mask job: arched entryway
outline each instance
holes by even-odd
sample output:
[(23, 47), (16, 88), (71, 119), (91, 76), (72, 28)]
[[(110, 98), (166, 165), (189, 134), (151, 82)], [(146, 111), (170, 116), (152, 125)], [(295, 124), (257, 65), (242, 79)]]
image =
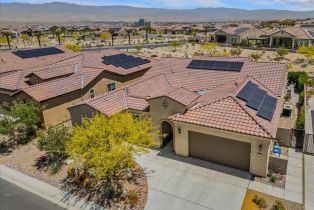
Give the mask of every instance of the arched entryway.
[(173, 135), (173, 127), (171, 123), (167, 121), (161, 121), (161, 135), (162, 147), (166, 146), (166, 145), (172, 141), (174, 136)]

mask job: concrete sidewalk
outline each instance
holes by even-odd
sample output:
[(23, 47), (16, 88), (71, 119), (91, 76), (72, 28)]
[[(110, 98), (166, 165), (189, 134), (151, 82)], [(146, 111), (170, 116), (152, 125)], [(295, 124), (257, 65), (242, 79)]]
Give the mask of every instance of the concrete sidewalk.
[(27, 175), (0, 164), (0, 178), (18, 186), (18, 187), (22, 188), (39, 196), (64, 208), (68, 209), (72, 209), (95, 210), (93, 209), (101, 210), (105, 210), (104, 208), (98, 205), (91, 202), (86, 202), (82, 199), (76, 196), (71, 195), (68, 193), (58, 188), (53, 186), (31, 177)]
[(304, 187), (305, 185), (304, 194), (305, 210), (314, 210), (314, 156), (310, 155), (304, 154)]
[(296, 151), (295, 149), (289, 148), (288, 157), (288, 163), (287, 170), (285, 187), (284, 189), (276, 187), (262, 183), (254, 181), (250, 181), (249, 188), (250, 189), (267, 194), (284, 199), (294, 202), (302, 204), (302, 152), (300, 151)]

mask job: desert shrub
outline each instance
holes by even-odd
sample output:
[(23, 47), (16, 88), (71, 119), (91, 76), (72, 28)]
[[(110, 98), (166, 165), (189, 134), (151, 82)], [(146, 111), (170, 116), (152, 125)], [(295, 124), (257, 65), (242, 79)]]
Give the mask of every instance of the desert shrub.
[(264, 209), (262, 208), (266, 208), (268, 207), (266, 199), (263, 197), (259, 197), (258, 195), (254, 195), (253, 201), (258, 207)]
[(37, 102), (31, 101), (22, 101), (18, 100), (13, 102), (12, 106), (2, 105), (0, 108), (0, 112), (7, 116), (7, 119), (0, 123), (0, 130), (8, 135), (12, 137), (19, 143), (26, 143), (32, 138), (35, 133), (40, 122), (40, 118), (39, 116), (43, 108)]
[(302, 129), (304, 128), (305, 120), (305, 110), (304, 105), (300, 107), (300, 112), (297, 118), (296, 126), (298, 129)]
[(281, 47), (277, 49), (277, 53), (280, 58), (282, 58), (289, 53), (288, 49), (284, 47)]
[(151, 57), (159, 57), (155, 54), (152, 54)]
[(278, 200), (276, 200), (271, 209), (272, 210), (285, 210), (285, 208), (282, 202)]
[(65, 44), (65, 47), (68, 49), (73, 51), (74, 52), (80, 52), (82, 50), (80, 46), (76, 44)]
[(240, 56), (242, 52), (242, 49), (239, 47), (235, 47), (237, 48), (233, 48), (230, 50), (230, 54), (233, 56)]
[(126, 204), (132, 207), (133, 207), (137, 206), (140, 202), (140, 195), (139, 191), (135, 188), (134, 188), (127, 190), (126, 199)]
[(256, 61), (260, 59), (262, 56), (262, 54), (257, 52), (254, 52), (250, 55), (251, 57), (252, 58)]
[(67, 127), (63, 125), (58, 125), (60, 126), (53, 127), (49, 127), (45, 130), (39, 133), (38, 140), (38, 148), (45, 151), (47, 156), (48, 162), (47, 166), (48, 168), (53, 174), (59, 171), (63, 164), (63, 162), (68, 156), (66, 150), (66, 144), (69, 140), (71, 135), (69, 127)]

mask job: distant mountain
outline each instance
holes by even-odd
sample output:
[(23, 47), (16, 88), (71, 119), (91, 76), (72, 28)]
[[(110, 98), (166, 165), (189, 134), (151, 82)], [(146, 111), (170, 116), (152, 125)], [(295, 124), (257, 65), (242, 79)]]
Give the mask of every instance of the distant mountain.
[(249, 10), (226, 8), (202, 8), (182, 10), (170, 9), (146, 8), (123, 6), (87, 6), (65, 3), (56, 3), (34, 4), (10, 3), (0, 3), (0, 22), (27, 22), (50, 23), (58, 23), (84, 21), (134, 21), (140, 18), (145, 18), (153, 21), (168, 22), (185, 22), (218, 21), (241, 20), (264, 20), (275, 19), (298, 18), (314, 18), (314, 11), (298, 11), (276, 10)]

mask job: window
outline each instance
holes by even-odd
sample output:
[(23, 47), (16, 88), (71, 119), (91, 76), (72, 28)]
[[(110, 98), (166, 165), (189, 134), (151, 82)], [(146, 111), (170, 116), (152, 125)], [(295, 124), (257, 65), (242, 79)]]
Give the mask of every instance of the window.
[(116, 85), (114, 81), (113, 83), (111, 83), (107, 84), (107, 89), (108, 91), (112, 91), (116, 89)]
[(236, 37), (231, 37), (231, 43), (236, 43), (237, 39)]
[(95, 90), (94, 89), (90, 89), (89, 92), (89, 94), (90, 98), (94, 98), (96, 95)]

